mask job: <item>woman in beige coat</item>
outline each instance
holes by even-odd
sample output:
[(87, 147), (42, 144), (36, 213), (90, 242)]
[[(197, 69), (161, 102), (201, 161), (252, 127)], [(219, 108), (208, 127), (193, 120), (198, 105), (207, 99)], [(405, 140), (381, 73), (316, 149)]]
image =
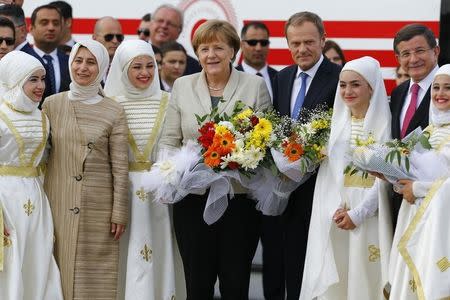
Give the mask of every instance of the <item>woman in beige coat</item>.
[[(218, 221), (211, 225), (206, 224), (203, 217), (207, 195), (189, 195), (173, 206), (173, 217), (176, 236), (183, 262), (186, 281), (187, 299), (213, 299), (215, 280), (219, 278), (222, 299), (244, 300), (248, 298), (248, 292), (251, 262), (255, 252), (259, 237), (260, 215), (255, 208), (255, 202), (246, 197), (246, 190), (234, 183), (234, 198), (229, 200), (226, 211)], [(239, 100), (259, 110), (270, 107), (270, 97), (263, 78), (234, 70), (231, 64), (240, 46), (240, 40), (234, 28), (227, 22), (216, 20), (204, 22), (197, 30), (194, 36), (193, 45), (203, 69), (200, 73), (179, 78), (175, 82), (159, 147), (180, 147), (182, 143), (199, 137), (196, 115), (204, 115), (210, 113), (212, 107), (217, 107), (220, 114), (232, 114), (235, 103)]]
[(119, 247), (119, 239), (124, 230), (128, 215), (128, 157), (127, 140), (128, 128), (123, 108), (120, 104), (104, 96), (100, 84), (109, 64), (107, 50), (97, 41), (86, 41), (73, 47), (69, 60), (71, 80), (70, 91), (57, 94), (46, 99), (43, 108), (50, 120), (51, 147), (44, 186), (50, 202), (55, 224), (55, 256), (61, 271), (64, 299), (115, 299), (117, 291), (117, 282)]

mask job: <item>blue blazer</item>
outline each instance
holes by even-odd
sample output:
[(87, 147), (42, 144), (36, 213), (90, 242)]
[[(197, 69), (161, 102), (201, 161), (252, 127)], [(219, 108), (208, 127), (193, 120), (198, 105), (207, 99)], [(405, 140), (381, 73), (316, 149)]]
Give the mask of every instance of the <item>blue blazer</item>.
[[(60, 88), (59, 92), (61, 92), (69, 90), (69, 86), (71, 82), (69, 71), (68, 60), (69, 56), (63, 52), (57, 49), (57, 54), (59, 62), (60, 68), (60, 75), (61, 81)], [(27, 42), (20, 50), (33, 56), (37, 58), (42, 64), (48, 73), (46, 64), (42, 58), (36, 53), (31, 45)], [(44, 92), (43, 99), (41, 102), (39, 107), (41, 106), (45, 98), (51, 95), (50, 88), (49, 77), (46, 77), (46, 88)]]

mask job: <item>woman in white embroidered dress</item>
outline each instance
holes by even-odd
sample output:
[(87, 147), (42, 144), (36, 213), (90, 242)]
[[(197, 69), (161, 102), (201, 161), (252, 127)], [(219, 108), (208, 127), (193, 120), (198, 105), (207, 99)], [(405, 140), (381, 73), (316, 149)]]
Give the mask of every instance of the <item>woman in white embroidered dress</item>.
[[(399, 214), (391, 255), (389, 278), (391, 284), (390, 299), (447, 299), (450, 295), (450, 219), (448, 214), (450, 210), (449, 194), (450, 190), (450, 179), (439, 179), (434, 182), (426, 182), (419, 179), (418, 181), (402, 180), (398, 181), (403, 185), (401, 192), (404, 198)], [(438, 157), (439, 167), (450, 170), (450, 63), (441, 67), (436, 73), (432, 84), (431, 93), (430, 113), (429, 117), (430, 123), (426, 130), (431, 133), (429, 141), (432, 147), (431, 153), (419, 156), (422, 160), (421, 165), (428, 169)], [(416, 164), (412, 160), (410, 164)]]
[(48, 136), (49, 128), (47, 117), (37, 109), (45, 88), (45, 69), (37, 59), (23, 52), (14, 51), (4, 56), (0, 63), (0, 80), (4, 88), (1, 97), (3, 102), (0, 106), (0, 221), (1, 233), (5, 235), (0, 240), (0, 262), (3, 269), (0, 273), (0, 299), (63, 299), (59, 271), (53, 256), (53, 223), (49, 204), (39, 177), (38, 166), (43, 155)]
[[(127, 118), (129, 129), (129, 169), (130, 187), (129, 191), (130, 203), (130, 221), (129, 228), (121, 242), (121, 254), (120, 289), (121, 293), (120, 298), (130, 299), (159, 299), (168, 300), (185, 298), (184, 278), (179, 276), (183, 276), (183, 272), (171, 225), (170, 215), (168, 206), (154, 202), (152, 195), (144, 192), (142, 183), (155, 158), (159, 137), (165, 116), (170, 95), (160, 90), (160, 84), (156, 62), (151, 45), (141, 40), (130, 40), (122, 43), (116, 51), (105, 86), (105, 93), (120, 103), (124, 108)], [(177, 281), (182, 286), (176, 286)]]
[(364, 178), (361, 173), (344, 175), (344, 170), (349, 162), (349, 153), (356, 145), (357, 138), (363, 140), (370, 135), (377, 141), (384, 142), (390, 138), (390, 114), (387, 97), (379, 63), (371, 57), (365, 57), (348, 62), (341, 71), (338, 89), (335, 99), (327, 158), (320, 167), (316, 183), (305, 265), (300, 299), (307, 300), (316, 299), (342, 300), (382, 299), (382, 288), (387, 281), (388, 256), (390, 248), (392, 235), (390, 212), (388, 206), (386, 183), (371, 176)]

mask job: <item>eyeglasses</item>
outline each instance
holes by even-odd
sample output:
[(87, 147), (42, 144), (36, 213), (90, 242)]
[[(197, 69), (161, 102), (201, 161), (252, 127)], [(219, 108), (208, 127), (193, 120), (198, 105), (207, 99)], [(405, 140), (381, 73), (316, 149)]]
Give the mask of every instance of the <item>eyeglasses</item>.
[(150, 30), (148, 29), (138, 29), (137, 32), (138, 35), (142, 34), (147, 37), (150, 36)]
[(109, 42), (113, 40), (114, 38), (115, 37), (119, 43), (123, 41), (124, 39), (124, 35), (122, 34), (107, 34), (105, 35), (104, 36), (104, 40), (107, 42)]
[(422, 56), (428, 51), (433, 49), (435, 48), (427, 48), (429, 49), (423, 48), (418, 48), (414, 50), (410, 50), (404, 51), (399, 54), (400, 58), (406, 60), (404, 59), (409, 59), (413, 54), (417, 56)]
[(259, 43), (262, 47), (265, 47), (269, 45), (270, 43), (271, 42), (267, 39), (263, 39), (259, 40), (255, 39), (252, 39), (248, 40), (243, 40), (250, 46), (255, 46)]
[(8, 37), (0, 37), (0, 45), (4, 43), (2, 42), (5, 42), (7, 46), (11, 46), (14, 45), (15, 41), (14, 38)]

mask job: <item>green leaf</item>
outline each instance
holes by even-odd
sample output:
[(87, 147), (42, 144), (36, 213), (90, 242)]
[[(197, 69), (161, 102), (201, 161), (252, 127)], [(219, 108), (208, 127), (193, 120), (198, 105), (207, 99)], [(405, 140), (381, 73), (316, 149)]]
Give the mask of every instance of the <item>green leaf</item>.
[(201, 119), (202, 121), (202, 119), (199, 115), (195, 114), (195, 115), (198, 125), (201, 125), (202, 123)]
[(405, 157), (405, 166), (407, 171), (409, 172), (410, 166), (409, 158), (407, 157)]
[(398, 165), (400, 166), (401, 164), (401, 155), (399, 151), (396, 152), (397, 156)]
[(430, 143), (429, 142), (429, 136), (424, 134), (419, 137), (419, 141), (423, 148), (427, 149), (431, 149), (432, 147)]

